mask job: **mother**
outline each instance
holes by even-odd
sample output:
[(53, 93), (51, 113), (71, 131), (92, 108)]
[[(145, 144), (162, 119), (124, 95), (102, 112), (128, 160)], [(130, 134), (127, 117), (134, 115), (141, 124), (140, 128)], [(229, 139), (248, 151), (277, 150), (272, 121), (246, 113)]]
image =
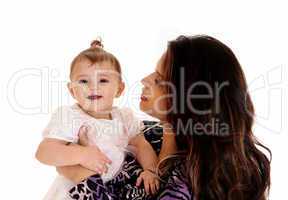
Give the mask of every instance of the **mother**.
[[(253, 104), (247, 90), (246, 80), (240, 65), (237, 59), (229, 47), (212, 37), (200, 35), (189, 37), (181, 36), (169, 43), (167, 49), (160, 59), (154, 72), (141, 81), (144, 86), (140, 104), (141, 110), (159, 119), (164, 128), (162, 148), (159, 155), (161, 174), (166, 182), (158, 194), (158, 199), (165, 199), (230, 200), (266, 200), (270, 185), (270, 161), (264, 153), (260, 151), (259, 147), (271, 154), (269, 149), (260, 143), (253, 134), (252, 129), (254, 114)], [(69, 170), (61, 170), (64, 175), (69, 176)], [(80, 178), (85, 178), (89, 174), (79, 173)]]

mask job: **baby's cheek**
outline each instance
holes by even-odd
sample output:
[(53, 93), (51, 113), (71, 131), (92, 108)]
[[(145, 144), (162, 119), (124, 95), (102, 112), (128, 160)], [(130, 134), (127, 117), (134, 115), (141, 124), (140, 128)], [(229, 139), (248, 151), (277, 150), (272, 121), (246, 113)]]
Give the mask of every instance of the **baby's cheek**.
[(85, 94), (85, 91), (84, 91), (79, 88), (78, 88), (73, 91), (75, 91), (75, 95), (79, 98), (84, 98)]
[(107, 88), (105, 92), (104, 91), (104, 95), (109, 102), (109, 99), (112, 101), (115, 97), (117, 93), (117, 91), (113, 88)]

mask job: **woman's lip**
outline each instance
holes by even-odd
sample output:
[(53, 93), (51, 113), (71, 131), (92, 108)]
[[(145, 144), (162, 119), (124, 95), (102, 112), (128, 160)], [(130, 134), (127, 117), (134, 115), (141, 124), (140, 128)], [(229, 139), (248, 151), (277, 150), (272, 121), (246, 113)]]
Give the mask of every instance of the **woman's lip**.
[(148, 101), (148, 98), (146, 96), (142, 95), (141, 96), (141, 100), (144, 101)]

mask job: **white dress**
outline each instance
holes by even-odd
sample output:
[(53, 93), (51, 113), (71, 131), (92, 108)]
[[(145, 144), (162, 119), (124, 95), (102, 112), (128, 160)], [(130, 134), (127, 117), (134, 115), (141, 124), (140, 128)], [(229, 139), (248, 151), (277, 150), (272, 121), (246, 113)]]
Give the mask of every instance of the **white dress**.
[[(131, 109), (113, 107), (111, 114), (112, 116), (112, 120), (102, 119), (96, 119), (87, 114), (76, 104), (72, 106), (66, 106), (60, 107), (57, 111), (53, 113), (51, 120), (43, 132), (43, 138), (52, 138), (74, 143), (77, 143), (79, 138), (78, 135), (79, 128), (83, 125), (87, 125), (91, 127), (93, 131), (88, 135), (89, 141), (92, 145), (97, 145), (100, 149), (113, 163), (109, 165), (107, 174), (100, 175), (104, 182), (106, 182), (114, 177), (120, 169), (124, 159), (124, 154), (129, 140), (136, 135), (140, 133), (144, 126), (141, 120), (135, 117)], [(65, 200), (71, 199), (68, 194), (69, 189), (75, 184), (73, 182), (59, 175), (55, 180), (45, 197), (44, 200)]]

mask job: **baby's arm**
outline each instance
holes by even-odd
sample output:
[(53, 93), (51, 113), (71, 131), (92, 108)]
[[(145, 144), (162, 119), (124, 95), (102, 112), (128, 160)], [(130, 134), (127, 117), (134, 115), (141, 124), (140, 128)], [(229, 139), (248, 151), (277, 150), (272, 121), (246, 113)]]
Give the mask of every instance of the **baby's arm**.
[(161, 149), (159, 155), (158, 162), (159, 162), (167, 157), (167, 156), (175, 154), (177, 151), (177, 146), (175, 138), (175, 134), (170, 131), (167, 131), (163, 130), (163, 136)]
[(145, 190), (147, 194), (156, 194), (159, 189), (159, 181), (157, 175), (156, 176), (155, 171), (157, 164), (157, 160), (158, 162), (157, 156), (154, 150), (151, 145), (147, 142), (143, 134), (141, 134), (132, 138), (128, 143), (136, 147), (136, 157), (143, 169), (143, 171), (138, 178), (136, 184), (136, 186), (140, 186), (140, 185), (143, 181), (145, 189)]
[[(83, 167), (80, 165), (67, 166), (57, 167), (56, 168), (59, 174), (60, 174), (67, 178), (75, 183), (78, 183), (87, 178), (93, 175), (98, 174), (106, 173), (108, 169), (106, 164), (103, 165), (103, 170), (99, 171), (93, 171)], [(89, 140), (87, 134), (89, 129), (80, 129), (79, 134), (78, 132), (79, 138), (79, 143), (82, 146), (89, 146)], [(76, 146), (77, 144), (75, 144), (71, 143), (70, 145)]]
[(57, 139), (45, 138), (40, 144), (36, 153), (36, 158), (41, 162), (48, 165), (57, 166), (55, 167), (62, 166), (81, 165), (86, 168), (95, 171), (101, 171), (105, 163), (112, 163), (97, 147), (87, 146), (86, 147), (78, 145), (66, 145), (66, 142)]
[(76, 137), (73, 128), (74, 128), (73, 124), (74, 116), (71, 107), (67, 106), (62, 106), (54, 111), (48, 124), (42, 133), (44, 137), (42, 141), (39, 145), (36, 154), (36, 158), (41, 162), (48, 165), (57, 166), (63, 166), (80, 164), (82, 162), (84, 149), (79, 146), (70, 146), (66, 145), (67, 142), (76, 141)]
[(41, 162), (48, 165), (57, 166), (55, 167), (62, 166), (81, 165), (91, 170), (98, 171), (102, 168), (104, 164), (112, 162), (96, 147), (86, 146), (86, 147), (78, 145), (65, 145), (69, 142), (74, 142), (78, 141), (77, 128), (80, 133), (82, 129), (86, 129), (85, 127), (79, 128), (75, 125), (79, 116), (68, 106), (62, 106), (53, 113), (51, 118), (48, 124), (44, 130), (43, 135), (44, 139), (39, 145), (38, 149), (36, 153), (36, 158)]
[(156, 168), (158, 160), (157, 156), (154, 150), (151, 145), (147, 142), (143, 134), (139, 134), (131, 139), (129, 142), (129, 144), (135, 146), (136, 148), (136, 157), (138, 161), (141, 165), (144, 170), (148, 169), (149, 170), (153, 170), (153, 172)]
[(36, 153), (36, 157), (41, 163), (54, 166), (59, 166), (76, 165), (81, 163), (84, 161), (82, 161), (84, 156), (82, 154), (84, 149), (80, 146), (70, 146), (65, 144), (68, 142), (60, 140), (51, 138), (44, 138), (42, 142), (39, 145)]

